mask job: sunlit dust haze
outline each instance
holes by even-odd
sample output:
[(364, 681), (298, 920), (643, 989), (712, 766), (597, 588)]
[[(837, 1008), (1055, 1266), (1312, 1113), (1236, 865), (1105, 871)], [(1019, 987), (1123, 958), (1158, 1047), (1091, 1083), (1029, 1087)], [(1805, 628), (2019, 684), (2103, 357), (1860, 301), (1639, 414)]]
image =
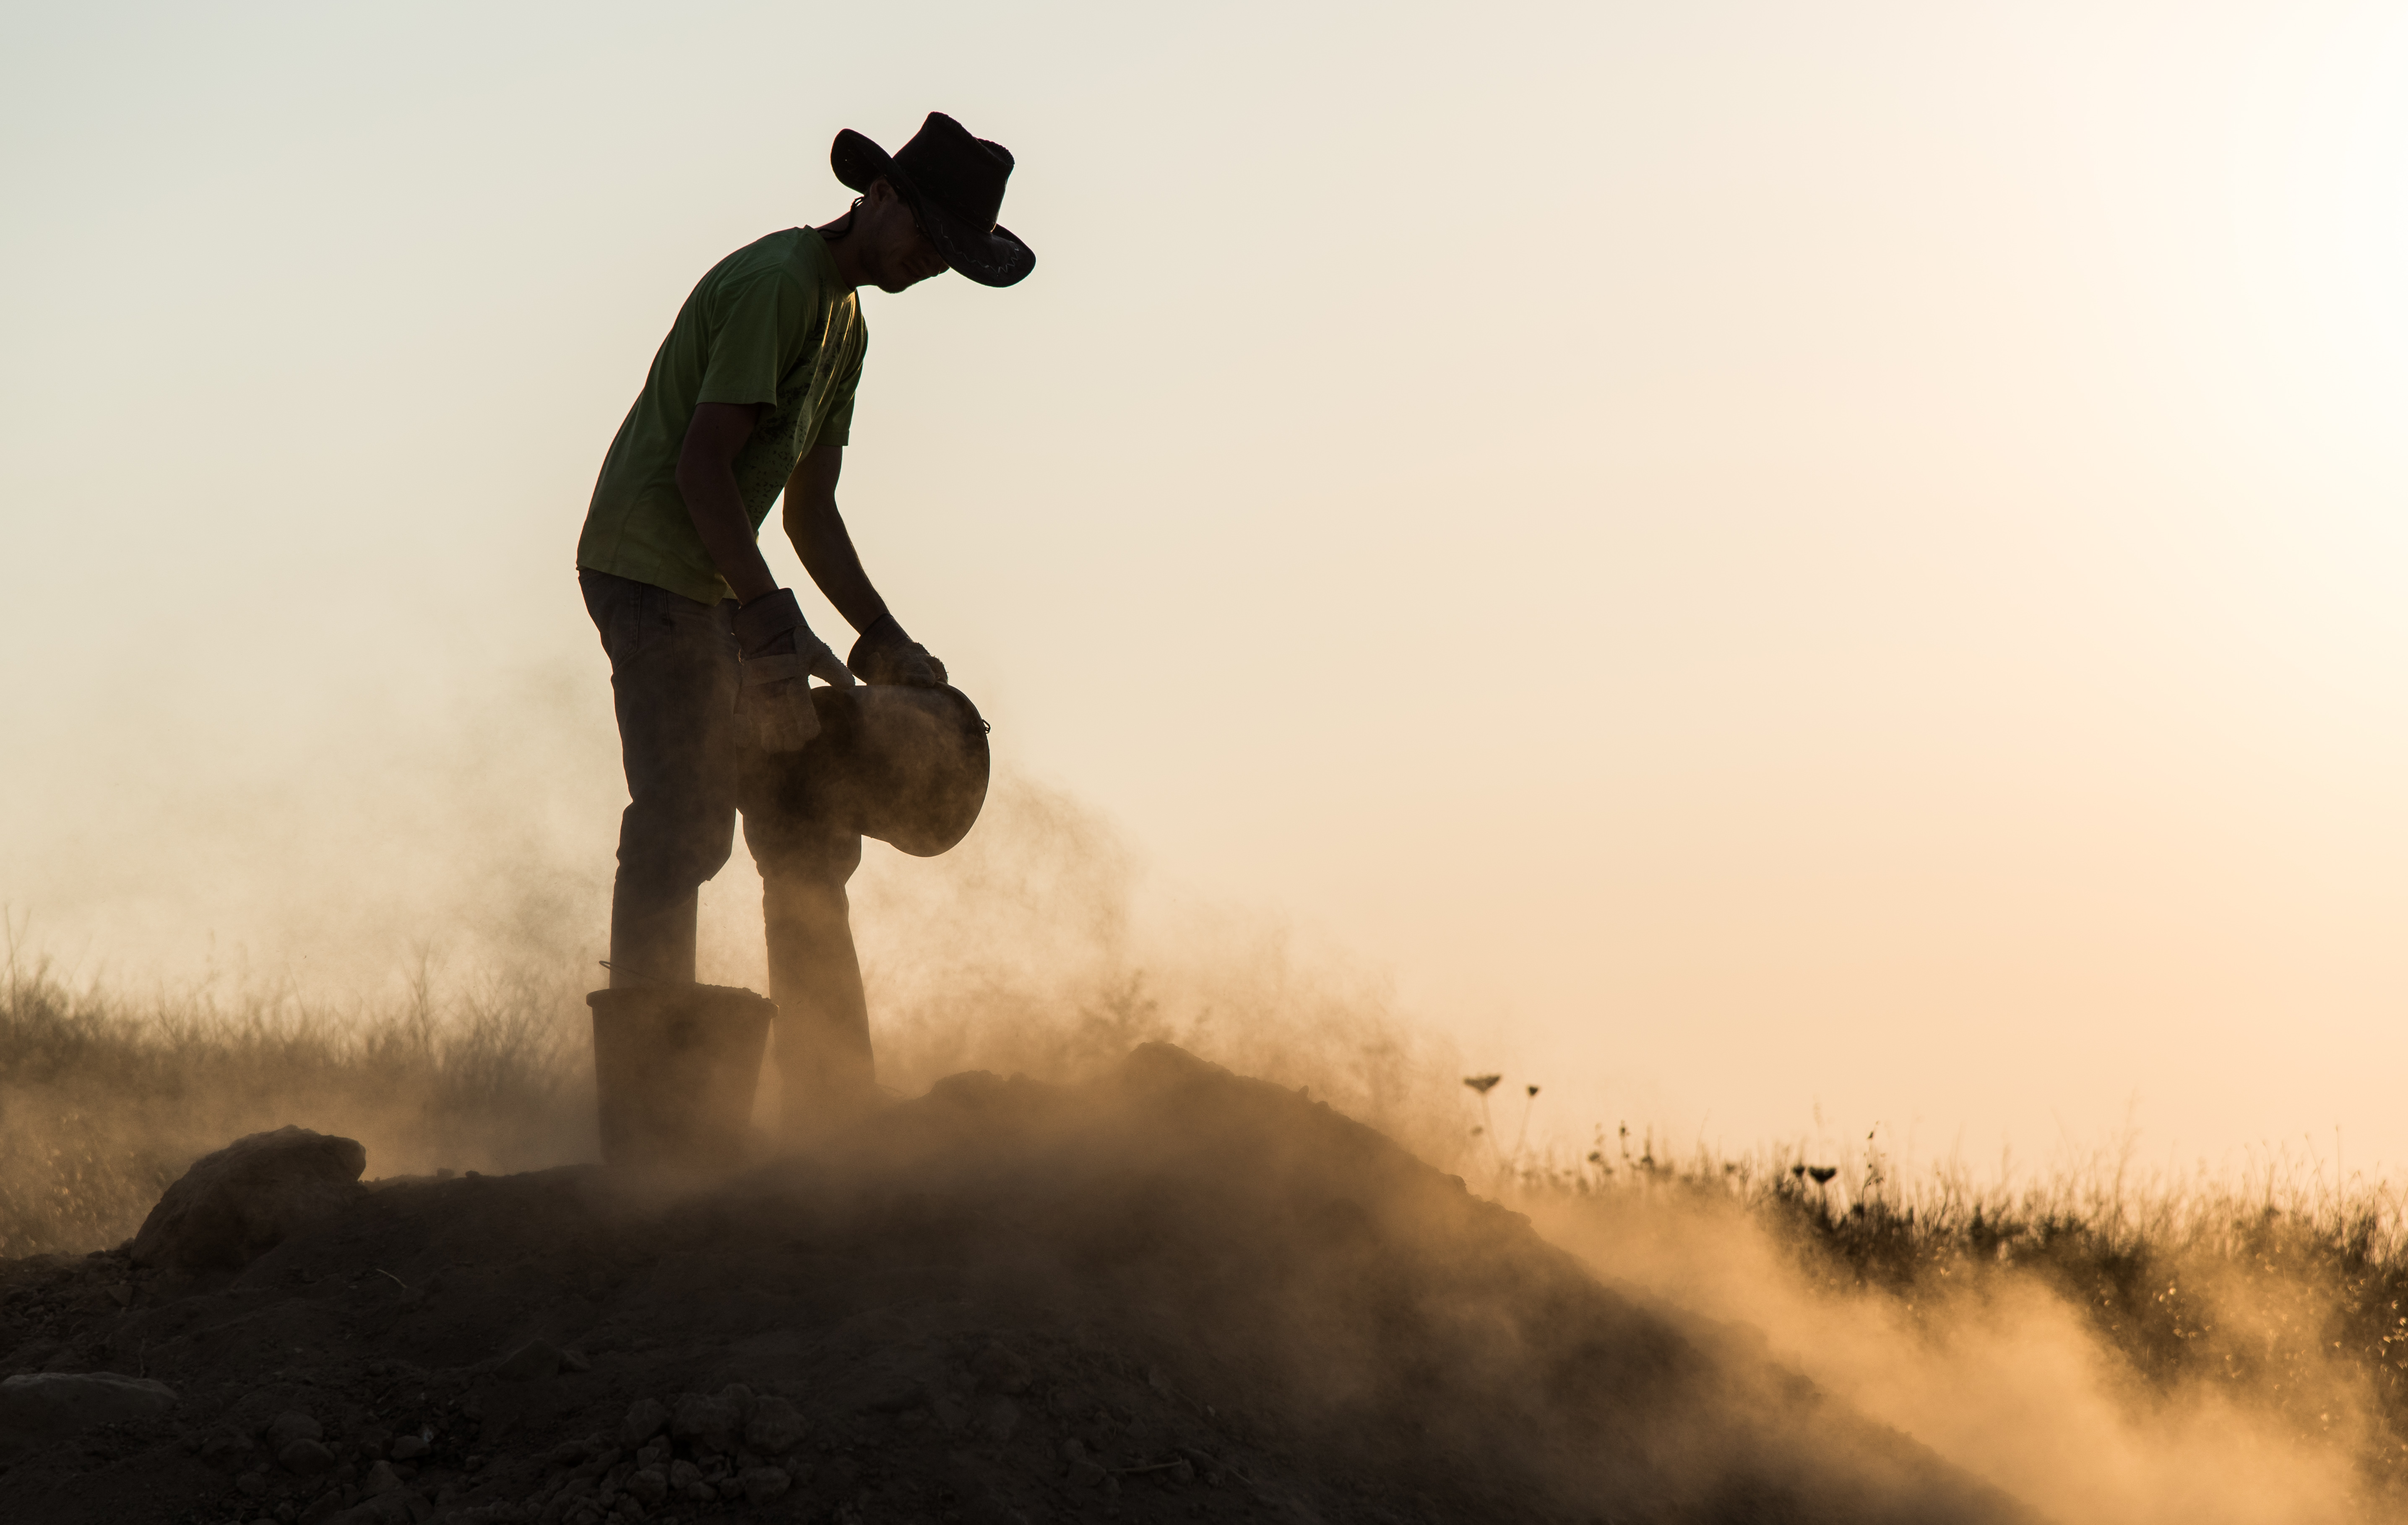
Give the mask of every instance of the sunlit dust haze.
[[(930, 997), (953, 903), (1096, 963), (1096, 1013), (1142, 1009), (1141, 966), (1195, 1026), (1291, 972), (1331, 1014), (1541, 1090), (1533, 1139), (1622, 1123), (1733, 1149), (1885, 1129), (1911, 1158), (2034, 1160), (2117, 1135), (2184, 1167), (2300, 1147), (2338, 1173), (2408, 1164), (2398, 1090), (2408, 975), (2408, 15), (2372, 4), (1704, 4), (802, 7), (789, 6), (17, 7), (0, 24), (0, 891), (20, 941), (77, 979), (179, 990), (207, 981), (354, 993), (498, 958), (596, 984), (621, 785), (604, 659), (574, 585), (572, 546), (599, 461), (684, 293), (728, 250), (844, 208), (826, 150), (848, 125), (895, 147), (937, 108), (1018, 156), (1002, 219), (1039, 253), (1026, 283), (865, 296), (872, 339), (840, 497), (872, 577), (990, 717), (1011, 823), (1051, 820), (1076, 872), (1023, 871), (1009, 853), (923, 864), (874, 846), (855, 893), (872, 988), (923, 1014), (898, 1082), (972, 1052), (981, 1005)], [(706, 978), (760, 984), (756, 884), (741, 855), (706, 892)]]
[[(2293, 1402), (2317, 1417), (2305, 1432), (2269, 1413), (2260, 1389), (2242, 1398), (2209, 1382), (2153, 1388), (2100, 1337), (2073, 1302), (2031, 1282), (1978, 1290), (1937, 1276), (1907, 1296), (1822, 1297), (1801, 1285), (1787, 1251), (1738, 1214), (1637, 1208), (1625, 1199), (1530, 1203), (1546, 1237), (1574, 1251), (1616, 1287), (1640, 1289), (1708, 1319), (1738, 1321), (1707, 1329), (1806, 1374), (1825, 1390), (2065, 1525), (2306, 1525), (2396, 1517), (2397, 1503), (2369, 1503), (2356, 1464), (2375, 1426), (2363, 1379), (2338, 1358), (2306, 1367), (2307, 1390)], [(2216, 1314), (2255, 1333), (2318, 1313), (2313, 1288), (2282, 1287), (2217, 1299)]]

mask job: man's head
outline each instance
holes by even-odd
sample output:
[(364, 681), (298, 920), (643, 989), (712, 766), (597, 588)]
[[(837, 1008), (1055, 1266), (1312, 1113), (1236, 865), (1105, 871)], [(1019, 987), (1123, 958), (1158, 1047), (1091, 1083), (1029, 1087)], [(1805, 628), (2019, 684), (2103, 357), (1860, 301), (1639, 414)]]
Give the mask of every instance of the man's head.
[(841, 274), (850, 285), (872, 284), (888, 293), (897, 293), (947, 268), (947, 262), (924, 231), (914, 210), (885, 177), (872, 181), (846, 218), (830, 227), (830, 246)]
[[(1001, 145), (976, 137), (944, 113), (930, 113), (917, 134), (892, 156), (864, 136), (849, 130), (838, 133), (831, 151), (831, 165), (839, 181), (863, 194), (851, 223), (831, 233), (831, 244), (839, 251), (864, 218), (882, 225), (892, 219), (908, 219), (914, 237), (908, 240), (899, 227), (884, 228), (879, 252), (862, 256), (863, 280), (874, 280), (886, 290), (896, 291), (947, 267), (982, 285), (1009, 286), (1027, 276), (1036, 259), (1025, 244), (996, 222), (1014, 159)], [(916, 258), (909, 246), (913, 240), (924, 248)]]

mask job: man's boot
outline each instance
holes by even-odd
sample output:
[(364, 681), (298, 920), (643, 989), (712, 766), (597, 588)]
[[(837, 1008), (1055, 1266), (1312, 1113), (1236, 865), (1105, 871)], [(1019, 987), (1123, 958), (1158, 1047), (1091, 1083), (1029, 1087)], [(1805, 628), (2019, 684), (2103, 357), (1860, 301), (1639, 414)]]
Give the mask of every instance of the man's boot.
[(597, 1098), (603, 1158), (612, 1166), (695, 1170), (724, 1170), (743, 1163), (765, 1042), (777, 1010), (772, 1002), (748, 990), (700, 985), (665, 985), (594, 991), (586, 999), (593, 1011)]

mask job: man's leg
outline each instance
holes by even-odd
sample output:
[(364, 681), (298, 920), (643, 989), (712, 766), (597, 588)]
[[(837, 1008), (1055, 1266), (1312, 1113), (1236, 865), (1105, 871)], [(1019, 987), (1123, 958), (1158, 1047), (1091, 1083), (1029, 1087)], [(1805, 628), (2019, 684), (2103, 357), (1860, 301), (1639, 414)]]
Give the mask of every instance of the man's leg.
[(772, 997), (779, 1006), (776, 1050), (781, 1082), (783, 1119), (788, 1131), (841, 1121), (866, 1109), (876, 1099), (875, 1070), (863, 983), (850, 925), (845, 881), (859, 857), (860, 838), (850, 838), (850, 862), (839, 871), (765, 874), (764, 903)]
[(710, 606), (630, 580), (584, 569), (580, 582), (609, 656), (630, 800), (623, 818), (610, 921), (611, 986), (695, 983), (697, 888), (723, 867), (731, 851), (736, 804), (735, 703), (738, 664), (726, 605)]
[(795, 792), (773, 786), (778, 764), (747, 751), (743, 796), (746, 841), (761, 871), (771, 995), (778, 1007), (775, 1051), (782, 1086), (781, 1122), (789, 1135), (839, 1123), (869, 1107), (877, 1096), (864, 987), (850, 926), (846, 885), (861, 859), (861, 837), (821, 820)]

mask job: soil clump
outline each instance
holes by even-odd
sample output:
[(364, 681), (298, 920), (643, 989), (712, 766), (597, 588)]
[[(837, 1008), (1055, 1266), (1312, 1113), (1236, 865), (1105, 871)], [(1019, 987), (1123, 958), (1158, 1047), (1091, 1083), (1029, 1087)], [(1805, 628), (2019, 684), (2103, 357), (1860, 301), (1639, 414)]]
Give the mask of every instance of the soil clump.
[(238, 1266), (141, 1263), (121, 1250), (0, 1263), (0, 1374), (107, 1373), (167, 1386), (174, 1398), (0, 1446), (0, 1492), (12, 1521), (599, 1525), (606, 1521), (1189, 1521), (2030, 1522), (2035, 1516), (1771, 1362), (1750, 1331), (1700, 1323), (1600, 1283), (1512, 1215), (1324, 1104), (1151, 1044), (1106, 1078), (1077, 1087), (962, 1074), (810, 1150), (719, 1183), (681, 1187), (581, 1165), (514, 1176), (374, 1180), (331, 1210), (280, 1220), (280, 1240)]

